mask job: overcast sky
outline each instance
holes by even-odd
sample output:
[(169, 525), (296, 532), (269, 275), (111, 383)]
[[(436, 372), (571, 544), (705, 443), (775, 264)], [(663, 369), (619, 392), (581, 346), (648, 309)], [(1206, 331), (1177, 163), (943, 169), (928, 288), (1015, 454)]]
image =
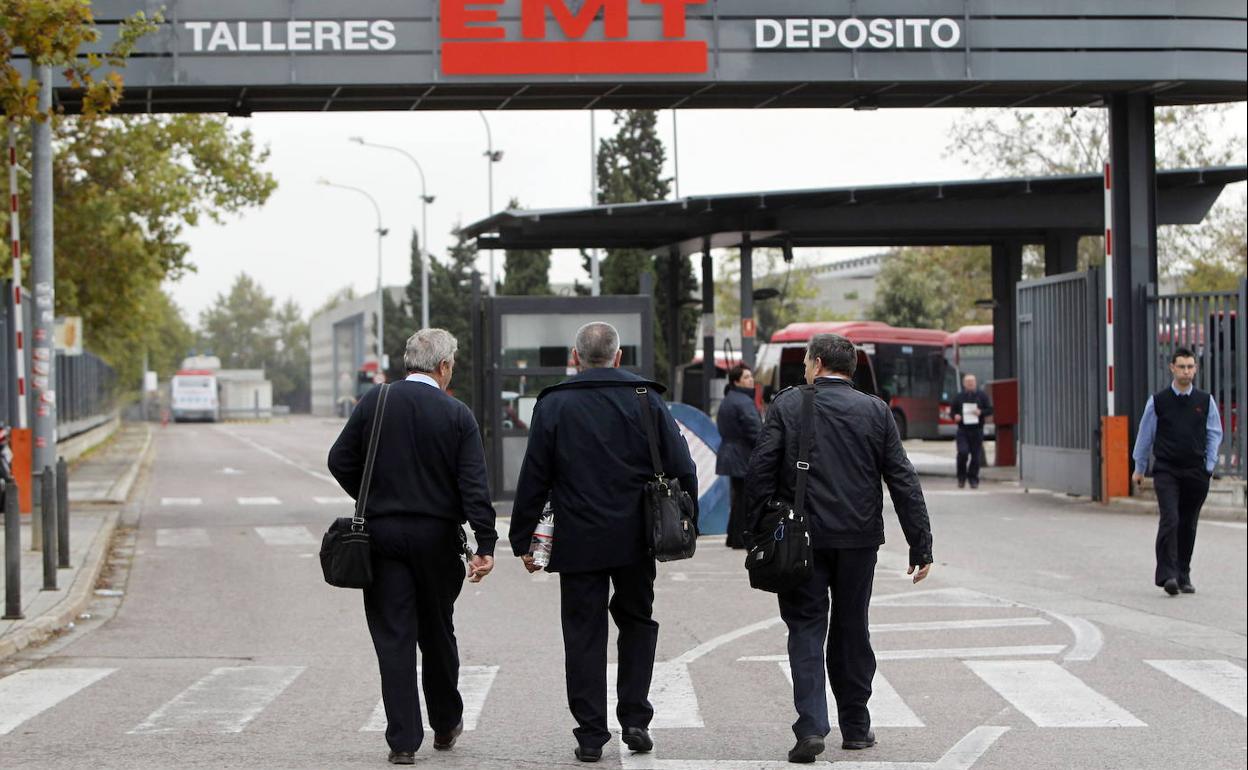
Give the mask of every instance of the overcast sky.
[[(350, 285), (361, 293), (371, 292), (377, 281), (376, 217), (369, 201), (356, 193), (317, 185), (318, 178), (365, 189), (377, 199), (388, 235), (383, 240), (383, 276), (387, 286), (408, 282), (411, 231), (420, 225), (419, 181), (415, 167), (400, 154), (350, 143), (351, 136), (404, 148), (421, 162), (434, 203), (428, 207), (431, 250), (444, 255), (456, 224), (473, 222), (489, 214), (485, 126), (478, 112), (390, 113), (268, 114), (232, 119), (236, 126), (249, 129), (272, 152), (266, 166), (280, 185), (266, 205), (220, 225), (206, 224), (185, 232), (197, 272), (170, 286), (174, 297), (191, 323), (244, 270), (280, 299), (293, 298), (308, 314), (339, 288)], [(857, 111), (839, 110), (684, 111), (678, 115), (679, 189), (681, 195), (973, 178), (980, 174), (944, 153), (957, 109)], [(513, 196), (526, 208), (578, 206), (590, 203), (590, 115), (582, 112), (488, 112), (494, 144), (505, 156), (494, 168), (494, 207), (501, 210)], [(583, 277), (579, 257), (571, 252), (555, 255), (551, 280), (561, 282)], [(659, 127), (668, 152), (668, 175), (675, 174), (671, 112), (662, 112)], [(611, 112), (597, 112), (598, 137), (613, 131)]]

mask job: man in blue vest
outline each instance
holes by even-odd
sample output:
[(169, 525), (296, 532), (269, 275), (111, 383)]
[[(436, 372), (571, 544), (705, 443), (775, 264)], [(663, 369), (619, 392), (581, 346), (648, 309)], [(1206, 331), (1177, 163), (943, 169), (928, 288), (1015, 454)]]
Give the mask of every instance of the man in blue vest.
[(1142, 418), (1133, 454), (1135, 483), (1140, 483), (1148, 466), (1150, 450), (1154, 458), (1152, 472), (1160, 516), (1156, 547), (1155, 584), (1171, 595), (1196, 592), (1191, 580), (1191, 562), (1200, 510), (1207, 495), (1223, 433), (1219, 411), (1211, 395), (1193, 386), (1197, 368), (1192, 351), (1179, 347), (1173, 353), (1170, 364), (1172, 384), (1148, 399)]

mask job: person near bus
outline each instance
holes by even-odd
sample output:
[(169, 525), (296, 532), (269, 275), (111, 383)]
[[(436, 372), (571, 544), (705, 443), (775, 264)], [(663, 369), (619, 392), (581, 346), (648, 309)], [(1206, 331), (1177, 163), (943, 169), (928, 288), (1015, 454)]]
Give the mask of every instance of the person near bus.
[(750, 463), (746, 486), (752, 522), (758, 522), (769, 500), (794, 500), (800, 432), (813, 430), (804, 508), (813, 548), (813, 573), (802, 585), (778, 595), (780, 614), (788, 629), (787, 645), (797, 719), (792, 728), (798, 742), (788, 754), (789, 762), (812, 763), (821, 752), (830, 729), (825, 687), (829, 682), (836, 702), (843, 750), (867, 749), (876, 743), (868, 707), (876, 665), (868, 628), (868, 613), (879, 546), (884, 543), (883, 486), (887, 486), (909, 548), (909, 571), (915, 584), (927, 577), (933, 561), (931, 528), (919, 479), (902, 446), (895, 421), (886, 402), (856, 390), (852, 385), (858, 357), (853, 343), (837, 334), (820, 334), (810, 338), (805, 359), (805, 380), (815, 386), (814, 417), (808, 425), (801, 422), (802, 394), (799, 388), (789, 388), (776, 395)]
[(978, 488), (980, 480), (979, 472), (983, 458), (983, 423), (985, 418), (993, 414), (993, 408), (989, 396), (978, 387), (975, 375), (967, 373), (962, 379), (962, 390), (952, 399), (951, 412), (957, 426), (956, 443), (956, 468), (958, 487), (963, 488), (969, 483), (972, 489)]
[(717, 416), (717, 425), (722, 438), (716, 461), (716, 474), (730, 478), (730, 514), (728, 519), (726, 545), (731, 548), (742, 549), (746, 547), (745, 536), (748, 520), (746, 511), (744, 486), (750, 457), (761, 429), (761, 419), (755, 404), (755, 383), (752, 369), (742, 362), (731, 368)]
[(1191, 350), (1180, 347), (1172, 354), (1169, 367), (1173, 382), (1147, 401), (1140, 423), (1133, 453), (1134, 466), (1133, 481), (1139, 485), (1147, 471), (1150, 451), (1153, 457), (1152, 476), (1160, 517), (1155, 547), (1156, 557), (1155, 584), (1170, 595), (1195, 592), (1191, 577), (1191, 565), (1199, 517), (1217, 462), (1223, 431), (1219, 411), (1212, 395), (1193, 386), (1198, 366)]

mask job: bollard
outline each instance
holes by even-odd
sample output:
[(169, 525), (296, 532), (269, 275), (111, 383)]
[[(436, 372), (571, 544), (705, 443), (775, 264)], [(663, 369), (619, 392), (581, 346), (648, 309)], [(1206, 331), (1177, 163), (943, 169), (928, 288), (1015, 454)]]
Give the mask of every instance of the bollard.
[(43, 545), (43, 590), (57, 591), (57, 517), (55, 507), (56, 502), (55, 473), (51, 467), (45, 466), (41, 480), (41, 507), (43, 512), (42, 523)]
[(57, 512), (58, 526), (57, 530), (58, 538), (58, 562), (60, 568), (67, 568), (71, 567), (70, 558), (69, 505), (68, 494), (68, 477), (66, 460), (62, 457), (58, 459), (56, 474)]
[(7, 479), (5, 488), (4, 505), (5, 556), (6, 589), (5, 594), (5, 612), (3, 619), (14, 620), (23, 618), (21, 602), (20, 504), (18, 487), (14, 479)]

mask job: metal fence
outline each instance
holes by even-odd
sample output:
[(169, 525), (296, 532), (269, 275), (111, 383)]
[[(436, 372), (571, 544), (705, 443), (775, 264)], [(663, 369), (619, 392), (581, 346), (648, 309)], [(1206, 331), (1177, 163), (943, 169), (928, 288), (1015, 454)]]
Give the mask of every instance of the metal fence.
[(86, 351), (79, 355), (57, 354), (55, 368), (56, 381), (58, 433), (63, 436), (69, 436), (89, 429), (111, 417), (115, 402), (117, 377), (114, 369), (95, 354)]
[(1246, 295), (1245, 282), (1241, 279), (1239, 291), (1177, 294), (1148, 297), (1155, 320), (1150, 326), (1153, 335), (1151, 347), (1153, 355), (1149, 381), (1150, 392), (1156, 393), (1170, 381), (1169, 362), (1174, 350), (1182, 346), (1194, 352), (1198, 366), (1196, 386), (1210, 393), (1217, 405), (1222, 417), (1224, 437), (1219, 453), (1217, 471), (1220, 475), (1245, 477), (1245, 436), (1241, 408), (1247, 401), (1245, 368), (1248, 358), (1244, 353), (1248, 338), (1245, 334), (1245, 303)]

